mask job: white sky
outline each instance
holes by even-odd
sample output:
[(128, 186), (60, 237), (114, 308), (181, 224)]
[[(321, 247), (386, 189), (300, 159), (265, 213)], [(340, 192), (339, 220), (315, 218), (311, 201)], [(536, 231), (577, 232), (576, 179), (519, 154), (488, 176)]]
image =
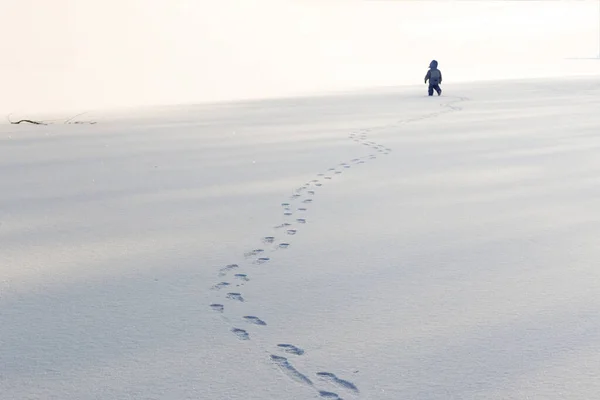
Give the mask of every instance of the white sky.
[(0, 99), (0, 112), (73, 109), (263, 97), (346, 88), (420, 83), (431, 58), (439, 60), (446, 82), (491, 78), (541, 76), (578, 72), (584, 63), (586, 72), (600, 69), (600, 62), (563, 62), (565, 57), (592, 57), (598, 55), (598, 1), (450, 1), (260, 0), (2, 0), (3, 18), (0, 28), (0, 50), (2, 54), (3, 95)]

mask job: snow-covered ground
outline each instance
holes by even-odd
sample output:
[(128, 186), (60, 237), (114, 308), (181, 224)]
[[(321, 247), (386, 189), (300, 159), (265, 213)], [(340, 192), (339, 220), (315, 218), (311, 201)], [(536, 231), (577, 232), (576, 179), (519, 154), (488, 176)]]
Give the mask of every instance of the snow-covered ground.
[(444, 85), (444, 97), (427, 98), (423, 87), (358, 92), (322, 97), (169, 107), (83, 115), (73, 120), (97, 124), (0, 125), (0, 399), (206, 399), (214, 400), (261, 399), (587, 399), (600, 392), (600, 244), (600, 78), (583, 78)]

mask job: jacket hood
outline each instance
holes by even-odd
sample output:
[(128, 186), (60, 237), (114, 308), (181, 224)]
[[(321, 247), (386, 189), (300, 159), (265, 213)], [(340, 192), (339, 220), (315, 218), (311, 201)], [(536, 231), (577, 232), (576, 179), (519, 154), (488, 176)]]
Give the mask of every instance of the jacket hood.
[(432, 60), (429, 66), (429, 68), (435, 68), (433, 69), (437, 68), (438, 64), (438, 62), (436, 60)]

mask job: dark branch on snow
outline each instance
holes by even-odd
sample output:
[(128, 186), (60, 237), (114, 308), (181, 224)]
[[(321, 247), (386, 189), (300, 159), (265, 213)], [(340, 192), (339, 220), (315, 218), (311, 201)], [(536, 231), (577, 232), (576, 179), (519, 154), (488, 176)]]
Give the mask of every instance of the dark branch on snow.
[(34, 121), (26, 119), (22, 119), (24, 120), (15, 121), (17, 122), (10, 121), (11, 124), (19, 124), (24, 122), (39, 125), (46, 125), (46, 124), (42, 122)]
[[(50, 124), (48, 122), (31, 120), (29, 119), (22, 119), (18, 121), (11, 121), (10, 117), (10, 113), (8, 116), (7, 114), (7, 119), (10, 124), (15, 124), (28, 123), (38, 125), (46, 125)], [(72, 121), (77, 117), (82, 115), (86, 113), (80, 113), (64, 121), (64, 124), (96, 124), (96, 122), (94, 121)]]

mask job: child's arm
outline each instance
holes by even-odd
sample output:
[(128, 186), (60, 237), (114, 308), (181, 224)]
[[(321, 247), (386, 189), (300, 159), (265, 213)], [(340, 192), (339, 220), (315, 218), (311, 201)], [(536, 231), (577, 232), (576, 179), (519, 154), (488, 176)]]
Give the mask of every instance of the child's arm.
[(426, 84), (428, 80), (429, 80), (431, 76), (431, 70), (429, 70), (426, 75), (425, 78), (425, 82)]
[(442, 82), (442, 74), (440, 69), (439, 73), (440, 75), (439, 81), (440, 85)]

